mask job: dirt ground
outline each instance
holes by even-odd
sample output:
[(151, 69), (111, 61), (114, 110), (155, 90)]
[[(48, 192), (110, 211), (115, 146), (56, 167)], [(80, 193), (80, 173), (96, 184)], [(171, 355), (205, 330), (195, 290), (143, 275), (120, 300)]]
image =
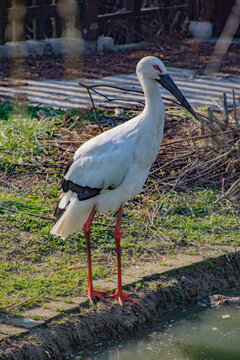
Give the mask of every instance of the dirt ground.
[[(40, 56), (31, 56), (26, 59), (20, 59), (11, 62), (5, 61), (0, 61), (0, 81), (9, 78), (52, 79), (61, 79), (65, 78), (74, 79), (82, 77), (93, 78), (98, 78), (110, 75), (135, 72), (135, 68), (138, 61), (143, 57), (149, 55), (156, 56), (163, 60), (166, 66), (180, 67), (194, 70), (200, 74), (204, 72), (214, 48), (214, 44), (208, 43), (201, 43), (195, 40), (183, 37), (176, 34), (172, 37), (165, 36), (155, 39), (149, 39), (143, 47), (139, 49), (134, 48), (107, 54), (97, 53), (88, 56), (84, 55), (79, 58), (74, 58), (71, 53), (68, 57), (61, 58), (59, 57), (52, 57), (44, 58)], [(233, 76), (240, 74), (240, 46), (236, 44), (231, 45), (223, 59), (219, 72)]]
[(183, 305), (189, 304), (201, 297), (229, 289), (229, 287), (239, 286), (240, 257), (239, 252), (234, 254), (212, 259), (160, 274), (156, 274), (144, 279), (141, 283), (130, 284), (127, 290), (137, 290), (137, 294), (141, 307), (129, 303), (122, 308), (118, 305), (97, 303), (93, 308), (79, 308), (76, 313), (65, 314), (56, 322), (49, 323), (40, 328), (33, 330), (23, 338), (11, 338), (4, 341), (0, 347), (0, 360), (28, 360), (63, 359), (63, 354), (70, 353), (74, 350), (79, 351), (96, 343), (119, 338), (119, 334), (123, 336), (131, 335), (148, 328), (153, 325), (154, 321), (165, 313)]

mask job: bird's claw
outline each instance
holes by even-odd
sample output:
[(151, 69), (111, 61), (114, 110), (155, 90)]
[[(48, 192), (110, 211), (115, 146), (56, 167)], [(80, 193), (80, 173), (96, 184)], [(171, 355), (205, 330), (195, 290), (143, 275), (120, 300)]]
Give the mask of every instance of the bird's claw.
[(136, 300), (130, 298), (129, 296), (134, 295), (134, 292), (126, 293), (121, 292), (117, 291), (115, 294), (111, 295), (111, 298), (118, 298), (119, 303), (122, 307), (123, 305), (123, 300), (128, 301), (137, 305), (137, 306), (141, 306), (140, 305)]
[(101, 294), (107, 294), (106, 291), (98, 290), (91, 288), (91, 289), (89, 288), (87, 289), (88, 293), (88, 297), (91, 303), (93, 303), (93, 301), (92, 297), (96, 297), (105, 302), (108, 303), (108, 299), (107, 301)]

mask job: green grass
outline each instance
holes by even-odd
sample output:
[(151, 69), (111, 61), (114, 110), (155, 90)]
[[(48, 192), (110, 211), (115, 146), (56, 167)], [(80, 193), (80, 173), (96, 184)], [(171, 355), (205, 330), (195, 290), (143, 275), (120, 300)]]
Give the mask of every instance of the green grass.
[[(64, 112), (48, 109), (28, 108), (24, 116), (16, 112), (13, 106), (1, 105), (0, 110), (0, 161), (0, 288), (0, 308), (7, 309), (26, 299), (39, 296), (23, 306), (30, 306), (34, 302), (59, 296), (84, 294), (87, 281), (86, 250), (83, 232), (71, 236), (64, 241), (49, 234), (54, 222), (47, 218), (53, 213), (57, 200), (62, 169), (58, 168), (51, 168), (51, 159), (58, 157), (61, 163), (61, 153), (55, 148), (49, 147), (47, 140), (54, 138), (61, 138), (62, 134)], [(225, 200), (214, 205), (218, 193), (212, 189), (194, 189), (187, 192), (177, 193), (173, 192), (149, 193), (145, 191), (133, 200), (125, 204), (123, 217), (122, 240), (122, 256), (124, 265), (144, 261), (152, 261), (157, 254), (174, 253), (181, 251), (196, 254), (197, 248), (207, 245), (238, 245), (240, 234), (239, 218), (240, 212), (239, 202)], [(96, 217), (92, 230), (93, 275), (95, 279), (106, 277), (110, 278), (116, 270), (115, 247), (113, 234), (116, 217), (110, 214)], [(79, 263), (86, 265), (77, 270), (71, 271), (67, 270), (68, 265)], [(40, 171), (38, 164), (46, 157), (49, 165)], [(83, 118), (85, 122), (89, 115), (92, 122), (92, 113), (85, 112)], [(31, 164), (33, 168), (24, 168), (21, 164)], [(108, 260), (113, 253), (113, 262)], [(78, 114), (72, 113), (73, 120)]]
[(5, 105), (7, 106), (0, 108), (0, 127), (1, 129), (0, 144), (1, 159), (0, 170), (11, 172), (15, 170), (20, 166), (28, 165), (28, 168), (37, 164), (38, 164), (40, 158), (49, 150), (45, 141), (52, 138), (53, 131), (61, 126), (56, 127), (55, 125), (62, 121), (64, 113), (63, 111), (59, 111), (29, 107), (27, 109)]

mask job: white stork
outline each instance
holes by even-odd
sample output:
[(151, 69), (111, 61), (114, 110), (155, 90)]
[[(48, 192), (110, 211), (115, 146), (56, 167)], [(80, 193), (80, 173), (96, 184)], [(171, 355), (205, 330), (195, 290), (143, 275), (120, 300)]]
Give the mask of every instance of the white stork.
[(97, 212), (118, 211), (117, 220), (114, 234), (116, 246), (117, 262), (117, 292), (110, 297), (117, 297), (121, 307), (124, 300), (140, 305), (130, 297), (134, 293), (122, 293), (120, 240), (121, 236), (121, 220), (124, 202), (138, 194), (147, 178), (151, 165), (155, 159), (162, 141), (164, 124), (164, 105), (158, 89), (158, 83), (170, 91), (191, 114), (198, 118), (194, 111), (168, 74), (163, 62), (156, 57), (146, 56), (137, 63), (136, 73), (145, 95), (145, 106), (143, 112), (130, 120), (99, 135), (80, 146), (68, 163), (61, 185), (62, 190), (59, 202), (55, 212), (56, 223), (50, 233), (60, 236), (64, 239), (68, 236), (83, 229), (85, 234), (88, 254), (88, 296), (91, 302), (93, 297), (97, 297), (104, 301), (108, 301), (102, 295), (103, 291), (93, 289), (91, 259), (90, 238), (91, 224)]

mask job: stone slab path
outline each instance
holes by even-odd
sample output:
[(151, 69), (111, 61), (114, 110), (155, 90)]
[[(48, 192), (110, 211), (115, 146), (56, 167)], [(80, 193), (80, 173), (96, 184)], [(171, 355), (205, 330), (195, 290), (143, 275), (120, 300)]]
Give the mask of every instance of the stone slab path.
[[(23, 94), (30, 104), (64, 109), (77, 108), (85, 108), (92, 107), (87, 90), (79, 86), (79, 81), (89, 85), (98, 84), (103, 84), (123, 87), (129, 89), (133, 89), (142, 90), (135, 74), (126, 74), (124, 75), (109, 76), (104, 78), (93, 80), (84, 79), (74, 80), (64, 80), (60, 81), (54, 80), (22, 80), (15, 86), (8, 87), (4, 86), (0, 86), (0, 98), (6, 96), (12, 98)], [(214, 101), (218, 101), (218, 96), (226, 92), (229, 103), (232, 103), (232, 89), (234, 88), (237, 97), (240, 97), (240, 77), (236, 78), (224, 76), (196, 76), (194, 71), (174, 68), (168, 68), (169, 72), (172, 77), (183, 93), (191, 104), (196, 107), (214, 105)], [(105, 87), (97, 88), (98, 91), (114, 100), (110, 102), (97, 94), (93, 94), (93, 98), (96, 106), (110, 107), (115, 106), (115, 107), (124, 106), (136, 103), (135, 101), (143, 100), (143, 94), (131, 93)], [(162, 94), (170, 98), (172, 96), (159, 85), (159, 89)]]
[[(85, 307), (89, 305), (87, 294), (85, 296), (73, 297), (58, 297), (57, 300), (46, 301), (29, 309), (21, 311), (21, 316), (12, 315), (6, 312), (0, 314), (0, 344), (4, 339), (21, 336), (28, 333), (33, 329), (42, 326), (51, 321), (61, 322), (65, 315), (81, 312), (81, 307)], [(162, 258), (162, 262), (149, 263), (128, 267), (123, 269), (123, 284), (129, 284), (129, 277), (135, 283), (139, 282), (145, 277), (150, 277), (156, 274), (164, 274), (168, 271), (180, 268), (203, 261), (211, 257), (217, 257), (235, 250), (235, 252), (239, 251), (240, 247), (233, 248), (229, 247), (216, 247), (209, 247), (206, 253), (199, 253), (198, 255), (178, 254), (171, 256), (166, 256)], [(112, 291), (116, 289), (117, 275), (114, 275), (111, 281), (102, 279), (94, 280), (94, 284), (97, 288)]]

